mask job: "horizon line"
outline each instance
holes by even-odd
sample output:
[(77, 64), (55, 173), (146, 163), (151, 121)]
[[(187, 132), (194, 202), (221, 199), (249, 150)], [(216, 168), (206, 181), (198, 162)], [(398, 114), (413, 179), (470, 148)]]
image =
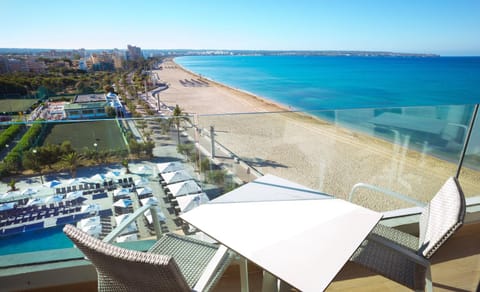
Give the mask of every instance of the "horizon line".
[[(207, 48), (203, 49), (189, 48), (167, 48), (169, 49), (161, 48), (141, 48), (142, 51), (150, 50), (157, 51), (219, 51), (242, 52), (333, 52), (356, 53), (378, 53), (387, 54), (410, 55), (414, 56), (417, 55), (441, 57), (480, 57), (480, 54), (476, 55), (452, 54), (424, 53), (418, 53), (394, 51), (370, 50), (359, 50), (331, 49), (327, 50), (315, 49), (229, 49)], [(79, 50), (83, 49), (88, 51), (97, 50), (115, 50), (126, 51), (129, 49), (123, 48), (115, 48), (117, 47), (109, 48), (57, 48), (49, 47), (51, 48), (39, 47), (0, 47), (0, 50), (60, 50), (62, 51)]]

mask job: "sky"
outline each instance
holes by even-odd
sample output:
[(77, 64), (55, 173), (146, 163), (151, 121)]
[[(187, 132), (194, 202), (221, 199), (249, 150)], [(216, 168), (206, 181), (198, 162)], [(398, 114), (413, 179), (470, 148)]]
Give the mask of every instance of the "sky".
[(129, 1), (95, 0), (72, 1), (68, 0), (0, 0), (0, 48), (109, 49), (125, 49), (128, 44), (138, 46), (144, 49), (219, 49), (242, 50), (344, 50), (385, 51), (415, 53), (430, 53), (451, 56), (480, 56), (480, 0), (474, 0), (174, 0), (133, 0)]

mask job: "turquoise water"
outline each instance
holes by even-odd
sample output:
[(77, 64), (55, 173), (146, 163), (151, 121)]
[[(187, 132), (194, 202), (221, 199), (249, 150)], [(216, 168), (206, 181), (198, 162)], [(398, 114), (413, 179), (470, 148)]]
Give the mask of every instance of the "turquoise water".
[(63, 226), (59, 226), (50, 228), (27, 232), (5, 237), (0, 239), (0, 256), (10, 254), (28, 252), (38, 251), (51, 249), (66, 248), (73, 247), (73, 244), (63, 232)]
[[(465, 128), (469, 124), (473, 111), (473, 104), (480, 103), (480, 57), (373, 57), (289, 56), (190, 56), (174, 58), (176, 62), (187, 69), (208, 78), (236, 88), (337, 123), (398, 144), (393, 131), (382, 131), (368, 121), (387, 112), (402, 113), (405, 121), (417, 117), (425, 118), (423, 128), (436, 127), (440, 120), (447, 125), (441, 133), (419, 131), (413, 132), (407, 128), (418, 126), (411, 122), (409, 126), (394, 130), (411, 138), (409, 147), (423, 152), (425, 145), (429, 145), (428, 154), (454, 162), (458, 161), (466, 133)], [(472, 168), (479, 169), (480, 165), (473, 157), (480, 157), (480, 131), (475, 130), (466, 153), (471, 156), (464, 163)], [(421, 106), (423, 108), (395, 109), (390, 108)], [(338, 109), (357, 109), (346, 112), (332, 111)], [(399, 115), (390, 115), (398, 120)], [(448, 106), (450, 105), (470, 105), (468, 106)]]
[(307, 111), (326, 109), (360, 108), (462, 104), (480, 103), (480, 57), (351, 57), (299, 56), (189, 56), (176, 58), (175, 61), (187, 69), (206, 77), (297, 109)]

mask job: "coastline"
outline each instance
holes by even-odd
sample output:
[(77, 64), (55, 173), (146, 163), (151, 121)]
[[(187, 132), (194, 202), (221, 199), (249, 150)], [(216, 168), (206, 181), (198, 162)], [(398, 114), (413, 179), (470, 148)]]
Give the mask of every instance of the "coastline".
[(277, 110), (272, 112), (281, 112), (292, 111), (291, 107), (268, 99), (247, 91), (224, 84), (209, 78), (203, 76), (187, 69), (179, 64), (173, 59), (170, 61), (176, 65), (179, 69), (201, 80), (207, 80), (207, 82), (211, 83), (219, 87), (227, 90), (236, 92), (238, 94), (242, 95), (246, 98), (250, 98), (265, 104), (266, 106), (270, 106), (277, 107)]
[[(338, 126), (318, 117), (301, 112), (291, 112), (284, 106), (206, 78), (192, 72), (171, 61), (167, 61), (163, 70), (156, 71), (171, 87), (160, 94), (160, 99), (168, 105), (178, 104), (184, 111), (199, 115), (198, 121), (201, 128), (215, 127), (217, 140), (245, 161), (265, 174), (270, 173), (328, 193), (340, 198), (346, 198), (352, 186), (360, 181), (387, 188), (427, 201), (435, 194), (446, 179), (455, 174), (456, 165), (452, 163), (388, 142), (384, 140)], [(354, 201), (372, 209), (387, 210), (408, 206), (372, 193), (364, 192)], [(461, 180), (465, 193), (474, 194), (480, 178), (479, 172), (468, 169), (463, 170)], [(209, 86), (189, 87), (181, 84), (179, 80), (200, 78), (208, 80)]]

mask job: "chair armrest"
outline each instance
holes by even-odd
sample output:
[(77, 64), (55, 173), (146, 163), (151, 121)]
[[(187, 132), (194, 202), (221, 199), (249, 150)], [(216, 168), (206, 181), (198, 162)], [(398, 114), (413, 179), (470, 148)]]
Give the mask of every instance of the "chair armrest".
[(370, 234), (368, 237), (368, 240), (371, 240), (395, 251), (399, 253), (400, 253), (408, 258), (412, 261), (425, 267), (428, 268), (430, 267), (430, 262), (426, 259), (424, 257), (420, 256), (408, 249), (391, 241), (381, 237), (374, 234)]
[(367, 239), (375, 242), (393, 250), (403, 255), (412, 261), (426, 268), (425, 279), (425, 285), (424, 289), (428, 292), (433, 292), (433, 285), (431, 271), (431, 265), (429, 261), (423, 257), (418, 255), (410, 250), (394, 243), (379, 236), (372, 234)]
[(224, 245), (220, 245), (218, 249), (198, 280), (193, 289), (193, 291), (204, 291), (206, 286), (210, 281), (210, 280), (214, 275), (215, 271), (226, 256), (228, 256), (228, 250)]
[(356, 190), (360, 188), (365, 188), (385, 194), (390, 196), (416, 205), (420, 207), (425, 207), (426, 203), (420, 201), (400, 193), (399, 193), (386, 189), (380, 187), (365, 183), (356, 183), (352, 188), (349, 194), (348, 199), (351, 203), (352, 202), (353, 196)]

